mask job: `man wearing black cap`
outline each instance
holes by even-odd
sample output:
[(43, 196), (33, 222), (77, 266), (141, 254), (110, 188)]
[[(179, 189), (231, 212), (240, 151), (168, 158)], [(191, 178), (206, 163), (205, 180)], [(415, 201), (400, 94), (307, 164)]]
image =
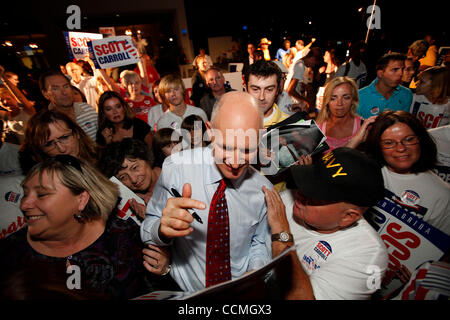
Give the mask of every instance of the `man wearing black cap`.
[[(296, 251), (277, 270), (277, 280), (286, 299), (370, 299), (371, 295), (379, 288), (388, 260), (386, 248), (379, 236), (362, 216), (368, 207), (374, 206), (383, 198), (384, 192), (383, 176), (377, 164), (359, 151), (348, 148), (338, 148), (323, 156), (321, 160), (311, 165), (291, 167), (287, 185), (288, 189), (296, 189), (294, 199), (289, 190), (280, 195), (275, 191), (264, 188), (268, 209), (268, 219), (272, 234), (272, 249), (274, 258), (289, 246), (296, 245)], [(286, 214), (286, 208), (292, 209), (292, 214)]]

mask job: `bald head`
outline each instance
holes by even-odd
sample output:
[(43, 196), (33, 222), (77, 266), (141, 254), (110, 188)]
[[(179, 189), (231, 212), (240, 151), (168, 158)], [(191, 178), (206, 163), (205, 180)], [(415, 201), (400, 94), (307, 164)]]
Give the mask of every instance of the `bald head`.
[(258, 151), (259, 133), (263, 126), (263, 114), (258, 102), (254, 97), (247, 93), (235, 91), (224, 94), (216, 104), (212, 112), (211, 123), (208, 124), (215, 163), (224, 178), (231, 179), (237, 179), (245, 172), (249, 165), (256, 157)]
[(253, 128), (257, 130), (263, 128), (263, 120), (264, 116), (257, 100), (252, 96), (246, 92), (232, 91), (223, 95), (214, 106), (211, 116), (211, 126), (215, 128), (222, 122), (229, 124), (225, 128), (236, 129)]

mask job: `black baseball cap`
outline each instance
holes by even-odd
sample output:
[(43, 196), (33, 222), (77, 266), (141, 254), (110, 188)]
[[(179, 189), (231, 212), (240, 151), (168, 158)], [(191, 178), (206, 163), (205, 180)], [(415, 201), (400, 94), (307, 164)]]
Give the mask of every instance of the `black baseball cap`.
[(362, 152), (350, 148), (342, 147), (334, 150), (326, 154), (312, 165), (302, 166), (291, 166), (287, 181), (287, 188), (300, 190), (306, 197), (317, 200), (336, 202), (348, 202), (359, 206), (370, 207), (376, 205), (384, 196), (384, 183), (381, 168), (374, 159), (370, 158)]

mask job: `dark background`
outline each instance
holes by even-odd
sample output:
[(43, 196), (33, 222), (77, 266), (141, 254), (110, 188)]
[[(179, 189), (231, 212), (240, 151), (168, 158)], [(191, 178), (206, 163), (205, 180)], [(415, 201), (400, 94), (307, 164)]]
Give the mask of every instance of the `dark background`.
[[(341, 61), (350, 42), (365, 39), (367, 30), (366, 23), (368, 16), (365, 9), (374, 2), (370, 0), (332, 1), (288, 1), (184, 0), (189, 35), (196, 55), (201, 47), (208, 49), (208, 37), (231, 36), (242, 48), (240, 55), (245, 55), (247, 42), (252, 42), (257, 45), (262, 37), (266, 37), (273, 42), (270, 48), (273, 57), (285, 38), (290, 39), (293, 46), (297, 39), (303, 39), (307, 44), (312, 37), (317, 38), (316, 45), (324, 49), (330, 46), (340, 46)], [(156, 67), (161, 74), (178, 71), (180, 45), (177, 41), (175, 10), (160, 10), (146, 11), (145, 6), (139, 7), (140, 1), (133, 1), (133, 5), (128, 5), (126, 1), (104, 0), (18, 1), (2, 2), (0, 13), (0, 44), (13, 35), (20, 38), (24, 42), (37, 39), (43, 51), (31, 73), (35, 79), (44, 69), (68, 62), (68, 57), (62, 33), (66, 31), (67, 7), (72, 4), (78, 4), (82, 9), (82, 23), (81, 30), (85, 32), (98, 32), (98, 26), (110, 26), (141, 25), (151, 25), (154, 30), (149, 37), (149, 54), (158, 56)], [(450, 46), (448, 19), (448, 11), (443, 1), (414, 2), (410, 1), (378, 0), (377, 4), (381, 11), (381, 29), (371, 31), (368, 43), (369, 71), (373, 68), (374, 61), (389, 50), (406, 53), (408, 46), (415, 40), (422, 39), (429, 32), (436, 37), (438, 46)], [(0, 45), (0, 64), (18, 73), (23, 80), (23, 73), (31, 74), (21, 64), (14, 49)], [(142, 0), (144, 5), (146, 1), (165, 1), (163, 0)], [(104, 6), (106, 13), (101, 13)], [(175, 39), (170, 43), (169, 38)]]

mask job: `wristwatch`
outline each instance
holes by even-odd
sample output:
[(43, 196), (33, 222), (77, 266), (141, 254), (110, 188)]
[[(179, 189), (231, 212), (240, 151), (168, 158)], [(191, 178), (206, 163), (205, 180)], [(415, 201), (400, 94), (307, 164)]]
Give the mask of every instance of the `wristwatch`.
[(171, 265), (169, 264), (165, 272), (160, 275), (163, 276), (164, 276), (168, 274), (171, 270)]
[(281, 231), (281, 232), (276, 234), (272, 234), (272, 241), (288, 242), (292, 242), (294, 241), (293, 236), (292, 234), (285, 231)]

